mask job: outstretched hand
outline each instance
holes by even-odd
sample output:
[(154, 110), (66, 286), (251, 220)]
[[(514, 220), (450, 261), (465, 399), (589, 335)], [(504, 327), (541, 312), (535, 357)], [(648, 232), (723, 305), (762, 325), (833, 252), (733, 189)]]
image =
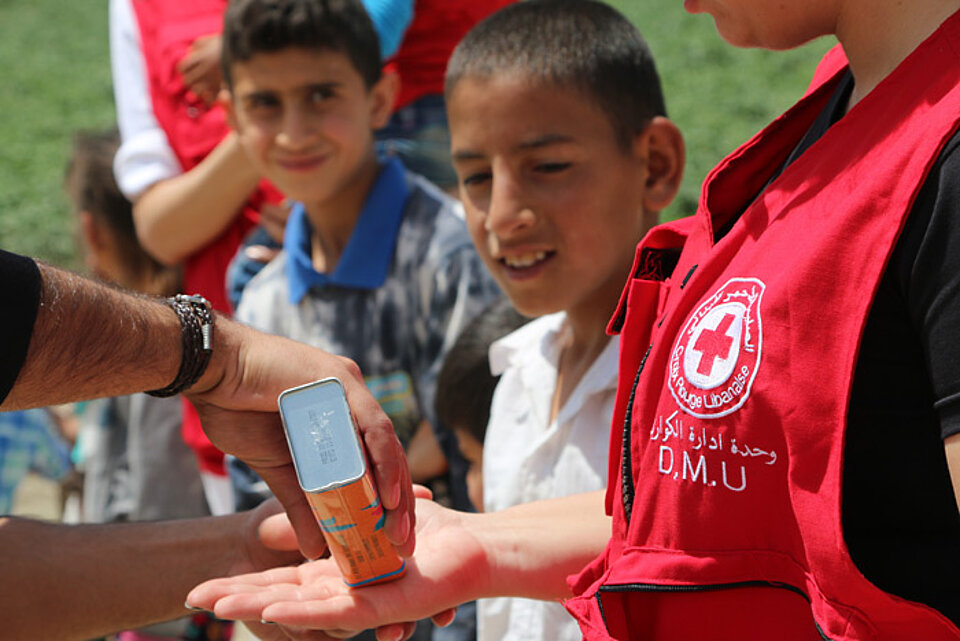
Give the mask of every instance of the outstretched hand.
[(288, 513), (304, 556), (317, 559), (326, 549), (320, 530), (298, 482), (277, 409), (277, 397), (283, 390), (334, 375), (341, 380), (366, 448), (387, 516), (385, 534), (401, 555), (411, 556), (415, 543), (414, 530), (415, 518), (412, 486), (403, 452), (389, 419), (368, 390), (355, 362), (285, 338), (263, 334), (224, 318), (217, 318), (214, 355), (208, 373), (188, 395), (197, 407), (205, 431), (217, 447), (242, 459), (265, 480)]
[(191, 591), (187, 598), (189, 605), (213, 611), (219, 617), (241, 619), (259, 619), (297, 628), (336, 630), (346, 633), (377, 627), (380, 639), (399, 639), (398, 631), (409, 621), (432, 617), (444, 624), (450, 622), (452, 608), (483, 595), (487, 578), (485, 569), (487, 561), (483, 548), (467, 527), (468, 520), (476, 516), (446, 509), (429, 500), (417, 500), (418, 517), (417, 528), (421, 544), (416, 555), (408, 561), (406, 574), (396, 581), (362, 588), (350, 588), (344, 583), (333, 559), (314, 560), (294, 567), (275, 568), (267, 571), (208, 581)]
[[(276, 499), (270, 499), (252, 510), (243, 514), (246, 518), (245, 524), (238, 533), (242, 539), (238, 549), (242, 552), (230, 573), (255, 571), (304, 560), (296, 553), (297, 547), (296, 535), (289, 520)], [(257, 618), (243, 623), (258, 637), (265, 641), (286, 641), (292, 639), (300, 641), (333, 641), (346, 637), (328, 631), (308, 630), (264, 623)], [(400, 637), (390, 636), (394, 639)]]

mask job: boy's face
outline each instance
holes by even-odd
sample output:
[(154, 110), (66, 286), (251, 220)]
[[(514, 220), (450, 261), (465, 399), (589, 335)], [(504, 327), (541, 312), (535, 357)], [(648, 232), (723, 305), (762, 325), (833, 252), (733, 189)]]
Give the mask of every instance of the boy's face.
[(685, 9), (691, 13), (708, 13), (713, 17), (719, 34), (729, 43), (741, 47), (759, 47), (778, 50), (793, 48), (818, 37), (835, 31), (839, 18), (839, 0), (789, 0), (774, 2), (767, 0), (684, 0)]
[(383, 79), (369, 90), (346, 54), (339, 52), (291, 48), (276, 52), (256, 54), (249, 60), (232, 65), (233, 92), (225, 101), (231, 126), (236, 130), (241, 144), (258, 169), (292, 199), (304, 202), (308, 209), (338, 201), (351, 191), (366, 188), (363, 178), (376, 168), (372, 133), (387, 122), (393, 100), (392, 91)]
[(644, 190), (648, 172), (646, 155), (639, 144), (625, 150), (617, 140), (608, 116), (577, 91), (538, 83), (514, 74), (489, 79), (466, 76), (457, 82), (447, 100), (453, 157), (472, 240), (490, 271), (521, 313), (532, 316), (561, 311), (606, 315), (613, 311), (633, 259), (635, 246), (655, 218), (644, 212)]

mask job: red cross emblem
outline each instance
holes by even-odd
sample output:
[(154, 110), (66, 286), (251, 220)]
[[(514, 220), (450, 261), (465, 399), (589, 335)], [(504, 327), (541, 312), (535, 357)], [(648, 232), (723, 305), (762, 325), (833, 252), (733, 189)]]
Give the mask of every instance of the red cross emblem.
[(714, 361), (718, 358), (727, 358), (734, 340), (727, 333), (730, 327), (734, 321), (742, 322), (737, 314), (724, 313), (721, 321), (716, 329), (706, 329), (701, 332), (695, 343), (694, 347), (701, 355), (697, 371), (701, 375), (710, 376)]
[(740, 278), (730, 280), (705, 300), (689, 317), (677, 339), (671, 355), (668, 385), (675, 399), (683, 410), (695, 416), (706, 418), (723, 416), (737, 409), (746, 401), (759, 364), (762, 339), (760, 312), (760, 303), (765, 286), (760, 280)]

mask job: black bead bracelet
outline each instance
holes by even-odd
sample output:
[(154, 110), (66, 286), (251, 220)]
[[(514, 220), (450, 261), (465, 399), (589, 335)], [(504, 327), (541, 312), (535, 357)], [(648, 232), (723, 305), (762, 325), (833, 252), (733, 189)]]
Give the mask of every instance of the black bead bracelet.
[(149, 395), (157, 397), (169, 397), (180, 393), (188, 389), (198, 381), (205, 371), (212, 355), (213, 325), (213, 316), (210, 303), (203, 296), (179, 294), (166, 300), (167, 304), (175, 311), (181, 323), (182, 349), (182, 357), (180, 366), (174, 381), (164, 388), (145, 392)]

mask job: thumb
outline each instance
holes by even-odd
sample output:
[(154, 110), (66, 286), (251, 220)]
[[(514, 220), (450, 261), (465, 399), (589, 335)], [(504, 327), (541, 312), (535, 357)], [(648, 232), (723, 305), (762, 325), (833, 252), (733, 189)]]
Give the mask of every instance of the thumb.
[(270, 516), (263, 520), (258, 529), (258, 535), (264, 546), (270, 549), (280, 551), (298, 551), (298, 544), (295, 532), (286, 513), (281, 512)]

